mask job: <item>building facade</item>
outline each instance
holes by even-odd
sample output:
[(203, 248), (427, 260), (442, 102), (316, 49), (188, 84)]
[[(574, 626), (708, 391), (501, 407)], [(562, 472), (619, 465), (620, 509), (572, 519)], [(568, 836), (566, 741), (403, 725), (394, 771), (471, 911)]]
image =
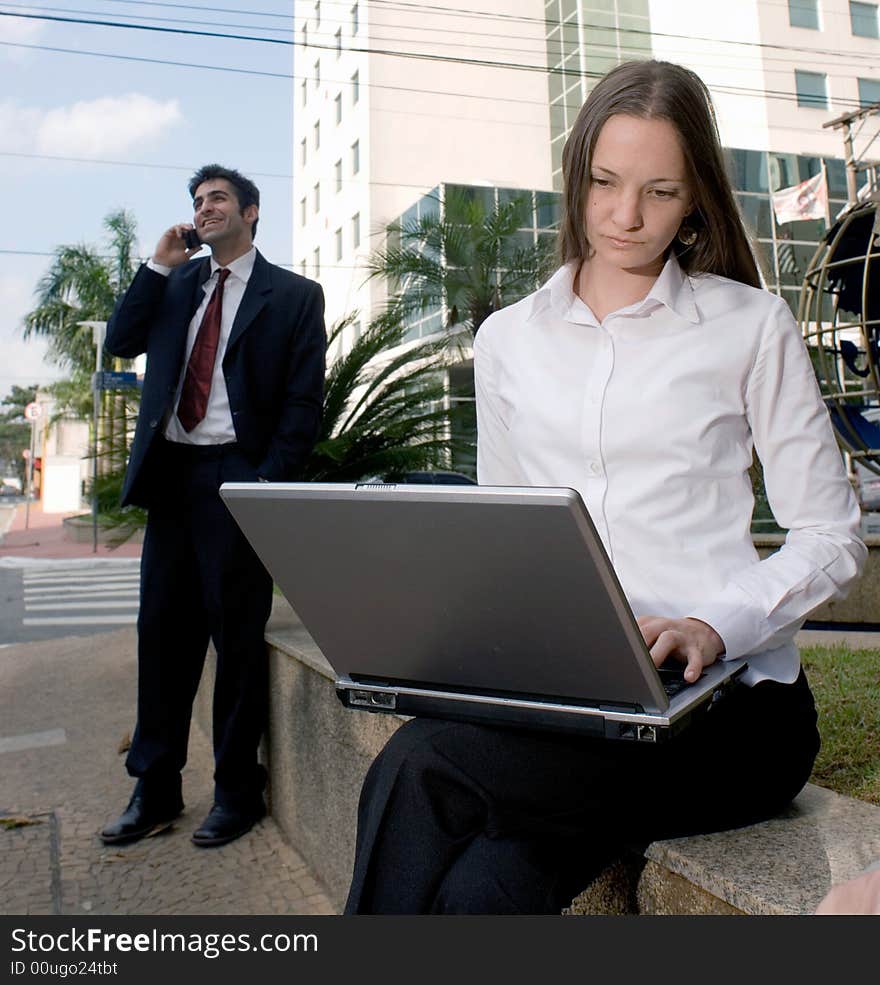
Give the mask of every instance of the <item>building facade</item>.
[[(347, 347), (384, 302), (384, 283), (368, 277), (367, 256), (384, 244), (387, 225), (441, 207), (444, 187), (471, 186), (475, 195), (494, 196), (520, 189), (541, 205), (541, 218), (534, 211), (531, 232), (546, 234), (561, 179), (561, 149), (577, 113), (598, 77), (623, 60), (652, 57), (678, 62), (695, 70), (711, 90), (734, 187), (769, 289), (782, 295), (796, 312), (804, 272), (827, 225), (824, 219), (778, 224), (771, 205), (771, 193), (827, 170), (831, 221), (847, 202), (842, 136), (824, 123), (880, 98), (880, 24), (877, 4), (838, 0), (741, 0), (727, 5), (695, 0), (492, 0), (479, 6), (446, 8), (421, 0), (297, 0), (294, 119), (294, 268), (324, 285), (328, 325), (352, 312), (359, 312), (331, 357)], [(409, 327), (411, 338), (422, 337), (443, 325), (442, 311), (425, 313)], [(871, 117), (856, 137), (855, 154), (869, 156), (880, 117)], [(468, 362), (450, 383), (450, 399), (469, 400)]]

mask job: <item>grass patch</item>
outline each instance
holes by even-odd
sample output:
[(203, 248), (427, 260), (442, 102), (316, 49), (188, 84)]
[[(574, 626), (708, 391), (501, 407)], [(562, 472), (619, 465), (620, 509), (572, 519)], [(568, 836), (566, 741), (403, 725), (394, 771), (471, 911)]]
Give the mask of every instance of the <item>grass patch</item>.
[(842, 794), (875, 804), (880, 805), (880, 650), (851, 650), (843, 645), (802, 647), (801, 656), (817, 705), (822, 746), (811, 777), (811, 782)]

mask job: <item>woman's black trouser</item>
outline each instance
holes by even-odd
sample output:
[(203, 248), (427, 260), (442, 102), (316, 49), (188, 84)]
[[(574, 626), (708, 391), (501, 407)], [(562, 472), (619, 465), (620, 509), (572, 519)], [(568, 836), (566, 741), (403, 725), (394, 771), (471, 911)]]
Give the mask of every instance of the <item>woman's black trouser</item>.
[(752, 687), (739, 685), (675, 739), (654, 745), (424, 719), (409, 721), (397, 731), (374, 762), (364, 782), (359, 809), (356, 859), (346, 913), (495, 913), (557, 913), (628, 845), (646, 845), (654, 840), (729, 828), (760, 821), (781, 811), (807, 782), (819, 745), (814, 700), (803, 672), (793, 685), (764, 681)]

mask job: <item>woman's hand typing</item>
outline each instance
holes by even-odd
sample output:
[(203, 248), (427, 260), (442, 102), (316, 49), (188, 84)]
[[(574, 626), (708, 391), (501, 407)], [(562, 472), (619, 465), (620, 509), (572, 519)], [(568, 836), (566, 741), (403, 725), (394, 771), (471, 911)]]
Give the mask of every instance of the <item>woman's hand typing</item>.
[(660, 668), (670, 656), (687, 665), (684, 672), (685, 679), (692, 683), (698, 679), (704, 667), (711, 665), (725, 651), (723, 640), (711, 626), (699, 620), (690, 618), (674, 619), (658, 616), (642, 616), (637, 621), (655, 665)]

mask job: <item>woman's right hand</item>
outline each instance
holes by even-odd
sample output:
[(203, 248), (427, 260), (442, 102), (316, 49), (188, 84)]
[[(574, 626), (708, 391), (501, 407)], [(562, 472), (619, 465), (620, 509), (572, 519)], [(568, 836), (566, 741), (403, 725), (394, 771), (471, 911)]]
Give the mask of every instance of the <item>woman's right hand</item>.
[(642, 616), (637, 621), (656, 667), (663, 665), (670, 656), (687, 665), (684, 672), (685, 679), (692, 683), (699, 679), (704, 667), (711, 665), (725, 651), (724, 643), (718, 633), (708, 624), (694, 618), (674, 619), (657, 616)]

